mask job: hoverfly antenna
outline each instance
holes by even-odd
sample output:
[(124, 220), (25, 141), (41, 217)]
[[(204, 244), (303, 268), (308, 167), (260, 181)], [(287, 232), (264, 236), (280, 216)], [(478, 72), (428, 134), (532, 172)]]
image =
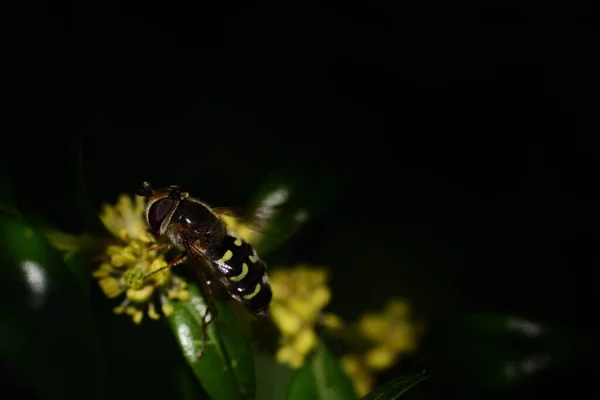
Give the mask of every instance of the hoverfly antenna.
[(143, 182), (143, 187), (136, 192), (139, 196), (147, 197), (151, 195), (154, 191), (150, 183), (148, 182)]

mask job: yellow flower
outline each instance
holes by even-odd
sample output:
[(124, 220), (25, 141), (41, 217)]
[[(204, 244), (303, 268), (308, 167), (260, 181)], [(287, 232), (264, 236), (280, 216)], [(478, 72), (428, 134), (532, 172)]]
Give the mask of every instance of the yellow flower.
[(343, 328), (345, 324), (343, 320), (337, 315), (332, 313), (325, 313), (323, 314), (322, 314), (319, 320), (319, 324), (329, 329), (338, 330)]
[(144, 219), (144, 199), (138, 196), (134, 201), (129, 195), (121, 195), (116, 205), (104, 205), (99, 217), (110, 232), (118, 239), (117, 243), (107, 246), (104, 252), (104, 260), (93, 273), (101, 289), (108, 298), (124, 297), (120, 305), (113, 309), (116, 314), (128, 314), (137, 325), (141, 322), (145, 311), (152, 320), (161, 317), (155, 309), (154, 300), (158, 300), (164, 315), (168, 316), (173, 311), (169, 301), (175, 299), (184, 301), (189, 300), (190, 296), (184, 281), (173, 274), (170, 269), (164, 269), (151, 275), (147, 275), (167, 265), (164, 252), (152, 248), (156, 246), (155, 238), (148, 233), (146, 223)]
[(296, 335), (293, 342), (294, 347), (302, 354), (305, 354), (315, 347), (317, 343), (317, 337), (315, 331), (308, 327), (306, 327)]
[(375, 370), (383, 370), (388, 368), (395, 364), (398, 355), (396, 351), (385, 346), (378, 346), (369, 350), (365, 355), (365, 364), (369, 367)]
[(275, 303), (270, 306), (270, 313), (272, 318), (284, 336), (292, 336), (299, 332), (303, 325), (303, 321), (300, 316), (297, 315), (290, 311), (282, 304)]
[(409, 317), (409, 305), (402, 299), (393, 298), (389, 300), (382, 312), (364, 314), (358, 321), (358, 332), (373, 343), (372, 347), (360, 355), (346, 355), (342, 360), (342, 366), (351, 378), (356, 390), (361, 397), (373, 389), (374, 376), (379, 372), (393, 366), (398, 360), (402, 354), (413, 350), (416, 346), (418, 331), (417, 327)]
[(326, 307), (331, 297), (331, 292), (327, 284), (327, 275), (322, 268), (312, 268), (302, 265), (289, 269), (280, 269), (272, 272), (270, 278), (273, 295), (270, 314), (281, 333), (281, 346), (276, 356), (277, 360), (295, 368), (301, 366), (307, 354), (314, 349), (317, 343), (317, 338), (314, 328), (315, 324), (320, 321), (322, 309)]
[(281, 363), (286, 364), (294, 368), (299, 368), (303, 364), (305, 356), (301, 353), (292, 345), (284, 345), (279, 348), (276, 354), (276, 359)]
[(408, 305), (403, 299), (391, 299), (382, 313), (374, 314), (372, 313), (366, 314), (360, 319), (358, 324), (360, 333), (383, 347), (390, 349), (396, 352), (407, 352), (413, 350), (416, 345), (416, 337), (418, 332), (414, 323), (409, 320), (408, 309)]
[(342, 369), (346, 372), (351, 379), (357, 394), (361, 398), (367, 394), (372, 390), (374, 382), (373, 374), (371, 373), (365, 363), (363, 358), (359, 356), (350, 354), (342, 357), (341, 362)]
[(132, 240), (139, 240), (145, 243), (153, 242), (154, 238), (147, 231), (147, 226), (144, 217), (145, 199), (139, 195), (134, 198), (126, 194), (121, 194), (116, 205), (111, 205), (105, 204), (102, 211), (99, 216), (101, 220), (108, 230), (116, 237), (126, 242)]

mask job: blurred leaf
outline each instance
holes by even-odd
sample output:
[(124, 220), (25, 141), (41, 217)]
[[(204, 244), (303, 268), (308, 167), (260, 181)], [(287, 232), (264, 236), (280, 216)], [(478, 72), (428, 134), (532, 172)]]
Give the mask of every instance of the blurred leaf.
[(264, 354), (256, 354), (255, 360), (257, 379), (257, 399), (264, 400), (276, 400), (285, 399), (289, 385), (295, 371), (288, 366), (278, 362), (271, 356)]
[(294, 167), (281, 167), (270, 174), (257, 190), (250, 203), (252, 214), (249, 218), (258, 225), (258, 229), (262, 235), (255, 246), (261, 257), (281, 246), (304, 224), (316, 214), (320, 212), (333, 201), (341, 186), (341, 181), (329, 176), (325, 176), (317, 171), (311, 171), (308, 167), (301, 169)]
[(197, 400), (207, 398), (209, 398), (207, 394), (200, 392), (199, 384), (196, 378), (190, 370), (189, 366), (182, 361), (183, 364), (176, 364), (171, 371), (172, 378), (176, 385), (176, 389), (177, 399), (186, 400)]
[(87, 292), (81, 278), (74, 275), (73, 271), (83, 274), (87, 267), (80, 256), (72, 256), (66, 263), (63, 254), (52, 247), (45, 238), (20, 220), (0, 214), (0, 241), (2, 245), (0, 275), (0, 356), (19, 378), (28, 384), (42, 397), (59, 399), (80, 398), (84, 392), (86, 397), (101, 399), (109, 397), (103, 360), (98, 348), (98, 344), (90, 314)]
[(563, 365), (585, 349), (586, 344), (565, 331), (534, 321), (515, 316), (488, 314), (472, 314), (461, 317), (438, 331), (430, 348), (432, 355), (457, 384), (466, 384), (485, 389), (495, 389), (509, 386), (538, 375), (558, 366)]
[(299, 400), (310, 399), (321, 400), (356, 399), (357, 397), (352, 384), (348, 376), (342, 370), (338, 362), (321, 342), (312, 356), (296, 373), (293, 378), (288, 393), (287, 400)]
[(361, 400), (394, 400), (398, 398), (413, 387), (435, 375), (435, 373), (431, 373), (423, 372), (406, 378), (406, 377), (395, 379), (379, 388), (364, 396)]
[(173, 303), (174, 311), (168, 321), (177, 339), (184, 356), (203, 387), (213, 400), (224, 399), (255, 399), (255, 375), (252, 351), (244, 330), (228, 307), (215, 299), (215, 304), (218, 315), (215, 322), (208, 325), (205, 353), (200, 359), (197, 355), (201, 352), (200, 342), (202, 334), (201, 326), (206, 304), (195, 285), (189, 283), (188, 288), (191, 295), (191, 300), (185, 302), (181, 301)]
[(3, 168), (0, 171), (0, 211), (21, 219), (26, 219), (28, 224), (34, 228), (37, 232), (44, 234), (51, 244), (59, 250), (68, 251), (74, 251), (97, 252), (102, 249), (103, 243), (87, 234), (79, 235), (72, 235), (56, 229), (55, 225), (47, 219), (27, 210), (23, 215), (16, 206), (16, 200), (7, 170)]
[(82, 294), (83, 298), (88, 299), (90, 294), (90, 290), (91, 276), (87, 264), (86, 256), (84, 253), (76, 251), (73, 251), (64, 253), (64, 263), (71, 271)]

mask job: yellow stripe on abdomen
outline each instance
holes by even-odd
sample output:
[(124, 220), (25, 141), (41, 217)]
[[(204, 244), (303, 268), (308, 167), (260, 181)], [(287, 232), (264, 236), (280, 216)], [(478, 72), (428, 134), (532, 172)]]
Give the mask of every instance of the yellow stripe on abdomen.
[(253, 292), (247, 295), (241, 296), (246, 300), (250, 300), (253, 298), (260, 292), (261, 286), (260, 284), (257, 284)]
[(221, 259), (218, 260), (218, 262), (222, 262), (222, 263), (226, 262), (232, 258), (233, 257), (233, 253), (231, 250), (227, 250), (226, 252)]
[(230, 281), (234, 282), (238, 282), (242, 280), (248, 273), (249, 269), (247, 264), (243, 262), (242, 267), (242, 271), (239, 275), (235, 276), (229, 278)]

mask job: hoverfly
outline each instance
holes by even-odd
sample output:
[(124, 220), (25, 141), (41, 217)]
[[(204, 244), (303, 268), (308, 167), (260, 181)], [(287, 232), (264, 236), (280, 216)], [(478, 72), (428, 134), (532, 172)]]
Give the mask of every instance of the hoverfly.
[[(161, 270), (189, 261), (193, 263), (207, 299), (207, 310), (202, 319), (202, 356), (206, 337), (207, 314), (215, 315), (210, 284), (215, 281), (223, 287), (233, 299), (243, 303), (247, 310), (257, 316), (267, 315), (272, 295), (265, 263), (261, 261), (254, 248), (250, 244), (228, 231), (227, 226), (217, 211), (198, 199), (190, 196), (180, 186), (169, 186), (155, 191), (148, 182), (144, 182), (143, 188), (136, 193), (147, 198), (145, 216), (149, 229), (159, 240), (160, 244), (152, 249), (165, 248), (175, 248), (181, 252)], [(146, 277), (159, 271), (155, 270)]]

